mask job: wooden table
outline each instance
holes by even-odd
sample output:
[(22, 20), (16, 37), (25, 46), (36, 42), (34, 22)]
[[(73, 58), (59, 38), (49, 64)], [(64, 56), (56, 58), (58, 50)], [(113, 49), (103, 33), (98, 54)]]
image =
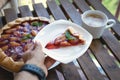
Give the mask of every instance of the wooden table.
[[(48, 0), (47, 3), (47, 8), (44, 7), (41, 3), (33, 5), (34, 10), (31, 12), (28, 6), (23, 6), (19, 7), (20, 14), (15, 13), (15, 10), (11, 8), (7, 9), (4, 10), (5, 16), (1, 17), (0, 18), (0, 25), (1, 27), (7, 23), (19, 17), (32, 16), (43, 16), (49, 18), (53, 17), (56, 20), (61, 19), (70, 20), (77, 24), (81, 25), (81, 15), (84, 11), (92, 9), (100, 10), (107, 14), (109, 18), (111, 18), (115, 19), (117, 23), (115, 26), (108, 30), (105, 30), (104, 33), (100, 39), (93, 40), (91, 45), (90, 47), (84, 55), (80, 57), (75, 61), (68, 64), (61, 64), (54, 68), (50, 70), (49, 69), (49, 74), (47, 78), (47, 80), (120, 80), (120, 24), (118, 20), (101, 4), (100, 0), (73, 0), (73, 2), (69, 2), (68, 0), (59, 0), (60, 4), (58, 6), (54, 0)], [(0, 80), (13, 80), (13, 76), (12, 73), (6, 71), (1, 68), (0, 71)]]

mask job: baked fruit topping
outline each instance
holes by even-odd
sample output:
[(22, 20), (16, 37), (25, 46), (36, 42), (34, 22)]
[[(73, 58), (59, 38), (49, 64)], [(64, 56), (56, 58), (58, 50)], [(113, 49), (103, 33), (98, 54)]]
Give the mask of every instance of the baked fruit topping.
[(83, 36), (81, 35), (77, 32), (76, 32), (74, 28), (70, 27), (68, 27), (66, 31), (52, 41), (51, 41), (48, 43), (47, 44), (45, 47), (48, 49), (57, 49), (63, 47), (73, 46), (80, 45), (84, 45), (85, 44), (85, 40), (81, 37)]

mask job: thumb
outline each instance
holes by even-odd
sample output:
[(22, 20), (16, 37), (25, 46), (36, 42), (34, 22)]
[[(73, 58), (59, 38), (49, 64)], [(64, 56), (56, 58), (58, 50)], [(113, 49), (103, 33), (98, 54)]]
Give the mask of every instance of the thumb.
[(35, 42), (35, 46), (34, 50), (38, 50), (42, 51), (42, 46), (40, 42)]
[[(45, 54), (43, 53), (43, 51), (42, 51), (42, 46), (40, 42), (35, 42), (35, 48), (34, 48), (34, 51), (38, 52), (38, 54), (34, 56), (39, 56), (40, 57), (41, 56), (41, 57), (45, 57)], [(39, 56), (39, 55), (41, 55)]]

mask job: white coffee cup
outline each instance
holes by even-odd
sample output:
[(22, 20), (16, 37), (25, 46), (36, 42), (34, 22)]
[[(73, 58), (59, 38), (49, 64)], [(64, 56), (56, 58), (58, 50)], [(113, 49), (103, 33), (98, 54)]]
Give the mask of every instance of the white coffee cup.
[(108, 19), (107, 15), (101, 11), (97, 10), (87, 10), (89, 11), (85, 11), (81, 16), (82, 20), (82, 27), (86, 29), (87, 31), (91, 33), (94, 39), (100, 38), (102, 35), (105, 29), (111, 27), (116, 24), (116, 21), (113, 19)]

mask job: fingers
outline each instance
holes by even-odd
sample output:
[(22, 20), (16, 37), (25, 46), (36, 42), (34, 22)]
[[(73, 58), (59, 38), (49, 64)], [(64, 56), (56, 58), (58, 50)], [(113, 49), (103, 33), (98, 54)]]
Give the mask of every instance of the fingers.
[(36, 44), (32, 43), (27, 45), (29, 46), (28, 50), (24, 53), (29, 53), (30, 52), (34, 49), (35, 45)]
[(42, 47), (40, 43), (41, 42), (35, 42), (33, 45), (33, 43), (28, 45), (31, 47), (23, 54), (23, 58), (24, 62), (25, 62), (30, 59), (32, 58), (36, 58), (36, 59), (41, 57), (42, 58), (46, 57), (45, 56), (43, 52), (42, 51)]
[(22, 58), (25, 63), (28, 59), (28, 54), (30, 53), (24, 53), (22, 57)]
[(36, 56), (43, 58), (45, 58), (45, 55), (42, 50), (42, 46), (40, 42), (35, 42), (35, 46), (34, 51), (37, 53), (33, 55), (35, 56), (38, 57)]
[(35, 50), (42, 50), (42, 46), (40, 42), (35, 42)]
[(31, 54), (30, 53), (33, 49), (35, 45), (36, 44), (33, 43), (29, 44), (30, 48), (22, 55), (22, 57), (25, 63), (28, 59), (28, 58)]

